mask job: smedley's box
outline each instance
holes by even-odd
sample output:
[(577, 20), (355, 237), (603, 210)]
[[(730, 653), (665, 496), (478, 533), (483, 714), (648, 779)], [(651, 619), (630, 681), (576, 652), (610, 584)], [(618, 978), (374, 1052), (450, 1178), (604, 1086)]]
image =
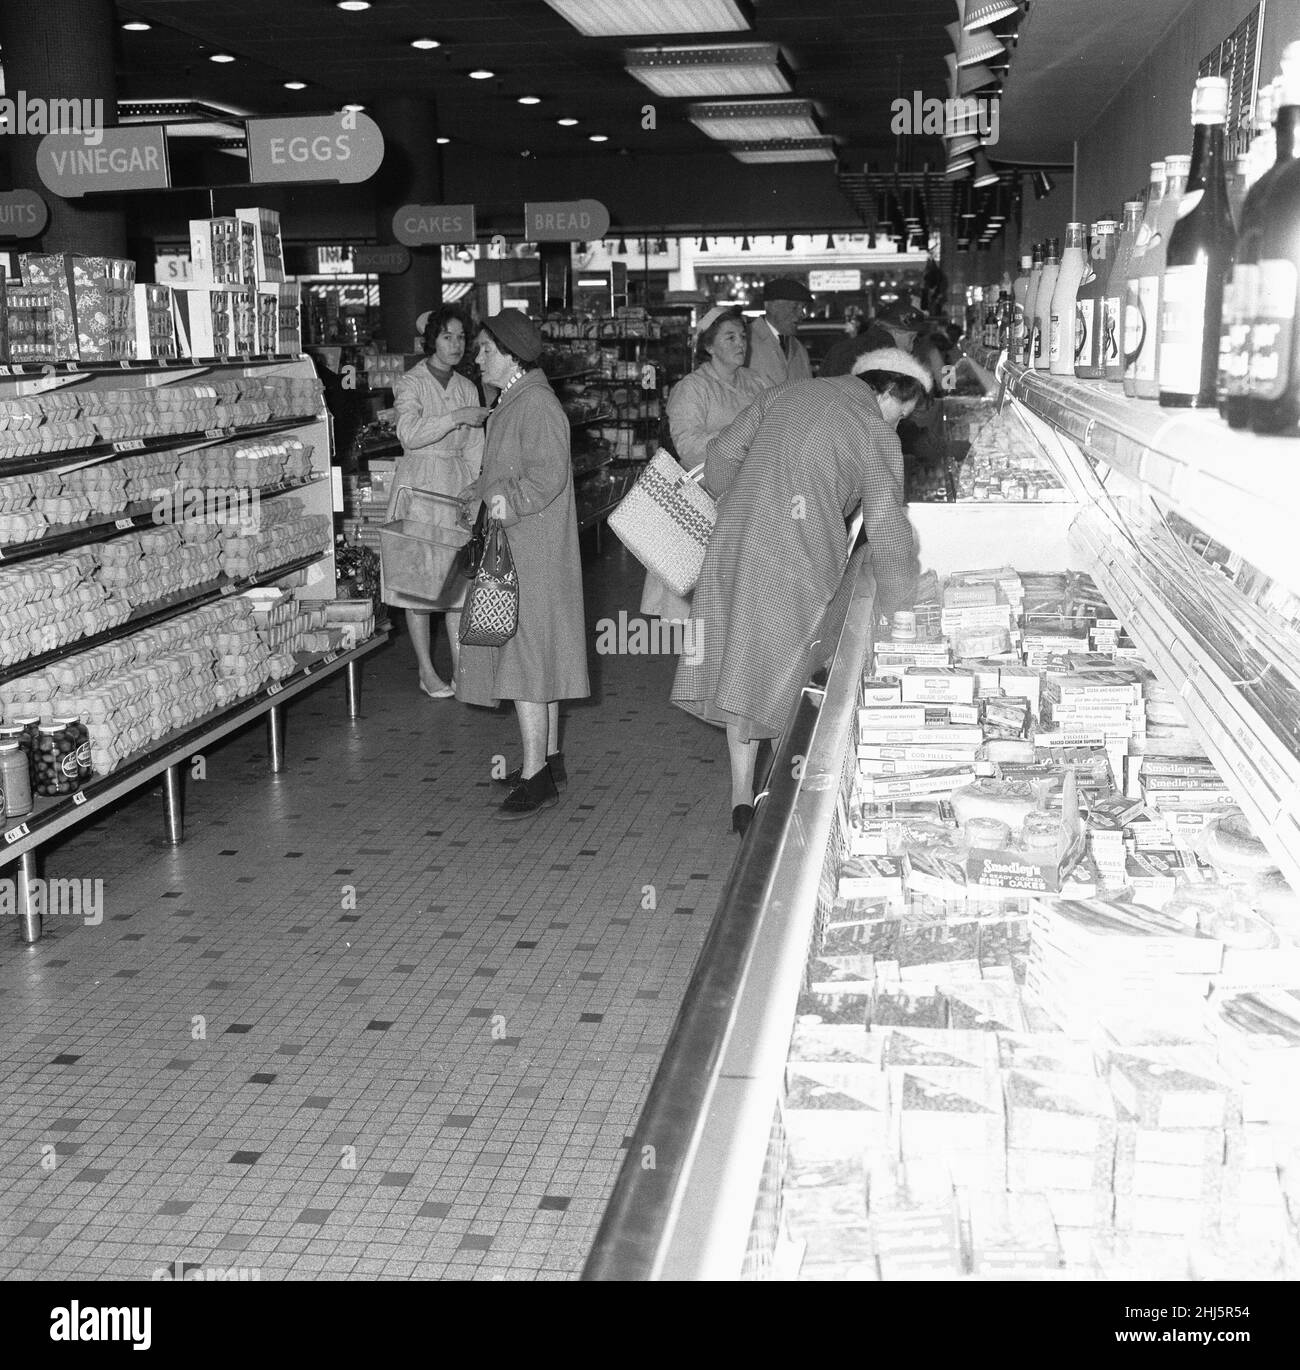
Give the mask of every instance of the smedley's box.
[(975, 677), (972, 673), (948, 667), (932, 667), (917, 666), (906, 669), (901, 677), (901, 694), (903, 702), (970, 703), (974, 701)]
[(1036, 848), (1012, 847), (998, 849), (970, 847), (964, 862), (968, 883), (987, 887), (1043, 893), (1060, 893), (1065, 886), (1066, 880), (1084, 856), (1086, 848), (1086, 830), (1079, 813), (1076, 781), (1073, 771), (1066, 771), (1062, 788), (1061, 822), (1056, 842), (1052, 847)]

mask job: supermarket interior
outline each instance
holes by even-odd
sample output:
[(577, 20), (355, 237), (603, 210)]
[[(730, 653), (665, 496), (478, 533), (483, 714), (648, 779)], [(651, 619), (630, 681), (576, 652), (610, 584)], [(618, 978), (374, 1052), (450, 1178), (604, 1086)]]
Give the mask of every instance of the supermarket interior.
[(0, 1081), (0, 1277), (3, 1281), (1288, 1282), (1300, 1277), (1300, 0), (211, 0), (4, 0), (0, 7)]

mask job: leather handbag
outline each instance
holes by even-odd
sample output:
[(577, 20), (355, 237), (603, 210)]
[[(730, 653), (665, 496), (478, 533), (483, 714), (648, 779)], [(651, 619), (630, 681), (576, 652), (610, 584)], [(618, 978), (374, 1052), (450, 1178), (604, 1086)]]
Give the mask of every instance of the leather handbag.
[(488, 520), (483, 554), (469, 590), (461, 617), (459, 639), (462, 645), (500, 647), (517, 633), (519, 614), (519, 581), (506, 533), (499, 521)]
[(716, 521), (716, 503), (697, 483), (702, 467), (688, 474), (668, 453), (660, 449), (648, 463), (629, 492), (609, 517), (609, 526), (641, 562), (679, 597), (689, 596), (699, 577), (705, 551)]

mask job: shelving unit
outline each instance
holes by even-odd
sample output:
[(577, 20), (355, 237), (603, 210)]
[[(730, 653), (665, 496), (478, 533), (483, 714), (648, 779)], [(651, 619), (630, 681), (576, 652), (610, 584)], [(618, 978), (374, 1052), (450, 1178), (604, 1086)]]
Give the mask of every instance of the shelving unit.
[[(159, 435), (101, 438), (78, 447), (4, 458), (6, 433), (0, 430), (0, 481), (38, 473), (71, 472), (152, 451), (182, 456), (218, 443), (240, 444), (291, 431), (312, 449), (311, 476), (246, 490), (264, 500), (292, 494), (301, 500), (304, 514), (326, 516), (320, 548), (247, 576), (222, 575), (136, 607), (123, 622), (0, 667), (0, 684), (32, 675), (61, 660), (137, 633), (197, 608), (256, 587), (294, 581), (303, 600), (332, 600), (335, 595), (330, 468), (333, 426), (320, 394), (297, 415), (265, 422)], [(283, 768), (282, 705), (329, 675), (346, 674), (350, 717), (358, 716), (359, 662), (387, 642), (387, 626), (381, 624), (376, 634), (347, 651), (297, 655), (294, 672), (169, 733), (121, 761), (109, 774), (94, 776), (73, 794), (37, 799), (31, 814), (5, 820), (0, 867), (18, 861), (22, 935), (30, 942), (40, 936), (40, 919), (23, 893), (36, 876), (36, 854), (41, 844), (164, 774), (169, 840), (181, 841), (181, 767), (188, 757), (264, 714), (268, 718), (272, 771)], [(139, 387), (162, 387), (193, 379), (285, 378), (316, 387), (316, 374), (307, 358), (299, 356), (243, 357), (93, 364), (67, 362), (0, 366), (0, 400), (38, 397), (47, 391), (72, 387), (112, 392)], [(16, 564), (39, 573), (43, 561), (77, 548), (121, 538), (155, 523), (153, 502), (137, 500), (116, 513), (101, 513), (74, 525), (49, 527), (40, 537), (0, 547), (0, 569)]]

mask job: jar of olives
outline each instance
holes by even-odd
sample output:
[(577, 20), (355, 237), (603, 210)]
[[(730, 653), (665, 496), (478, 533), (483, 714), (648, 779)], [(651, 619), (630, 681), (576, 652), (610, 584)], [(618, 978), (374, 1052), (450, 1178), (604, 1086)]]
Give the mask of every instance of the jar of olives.
[(76, 755), (79, 742), (65, 722), (40, 725), (34, 757), (34, 787), (38, 795), (53, 796), (71, 793), (79, 787), (79, 769)]
[(76, 742), (77, 773), (79, 782), (83, 782), (91, 777), (92, 773), (90, 741), (88, 729), (79, 717), (55, 719), (56, 725), (65, 726)]
[(18, 742), (14, 741), (0, 742), (0, 817), (19, 817), (30, 812), (32, 808), (32, 796), (27, 759)]

